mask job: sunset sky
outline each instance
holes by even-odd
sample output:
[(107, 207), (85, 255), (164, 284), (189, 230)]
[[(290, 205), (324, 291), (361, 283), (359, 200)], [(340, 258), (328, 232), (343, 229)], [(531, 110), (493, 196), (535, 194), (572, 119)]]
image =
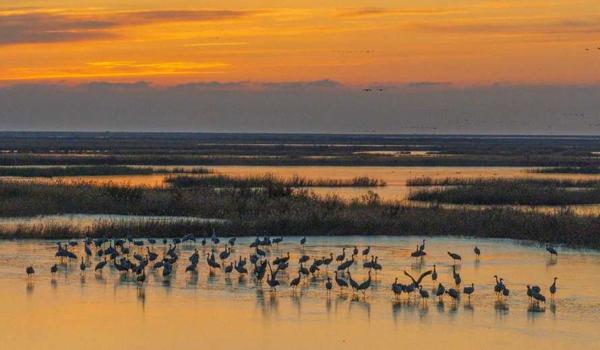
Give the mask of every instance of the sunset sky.
[[(409, 130), (395, 127), (398, 118), (414, 118), (406, 124), (415, 126), (423, 112), (432, 118), (431, 125), (450, 120), (463, 120), (465, 132), (481, 118), (482, 123), (472, 131), (490, 130), (506, 124), (480, 112), (490, 109), (499, 116), (541, 121), (529, 131), (543, 132), (555, 127), (564, 116), (584, 115), (585, 122), (563, 122), (564, 126), (577, 125), (577, 130), (599, 130), (593, 120), (598, 116), (597, 100), (600, 83), (600, 0), (415, 0), (395, 1), (319, 0), (275, 1), (107, 0), (42, 0), (1, 2), (0, 9), (0, 101), (6, 106), (0, 113), (5, 128), (27, 129), (48, 128), (63, 129), (85, 113), (98, 113), (92, 103), (111, 103), (125, 92), (145, 100), (156, 94), (175, 97), (170, 102), (189, 124), (174, 125), (176, 130), (194, 125), (199, 129), (224, 130), (236, 129), (236, 123), (217, 125), (224, 118), (243, 113), (249, 126), (265, 125), (276, 131), (285, 131), (295, 115), (318, 122), (331, 117), (343, 100), (350, 105), (327, 125), (290, 128), (309, 131)], [(290, 104), (272, 107), (273, 90), (300, 88), (308, 100), (324, 95), (312, 112)], [(344, 120), (356, 109), (362, 113), (380, 111), (381, 126), (373, 128)], [(134, 100), (130, 98), (123, 109), (111, 112), (117, 120), (132, 121), (148, 111), (136, 109)], [(365, 96), (357, 94), (365, 88), (385, 88), (379, 101), (365, 100), (361, 106), (353, 106)], [(198, 111), (195, 100), (210, 98), (206, 90), (213, 94), (213, 108)], [(535, 93), (539, 105), (529, 108), (531, 100), (507, 100), (506, 93), (522, 98), (528, 93)], [(285, 116), (280, 127), (260, 117)], [(77, 99), (77, 107), (65, 110), (64, 102)], [(567, 101), (568, 107), (548, 106), (554, 100)], [(120, 129), (109, 120), (97, 128)], [(38, 120), (40, 111), (46, 112), (43, 123)], [(416, 99), (425, 102), (418, 106), (410, 106)], [(477, 106), (465, 104), (477, 97)], [(186, 98), (178, 102), (183, 87)], [(442, 89), (451, 90), (449, 96), (438, 91)], [(516, 130), (527, 130), (520, 123)], [(235, 96), (222, 93), (233, 90)], [(55, 123), (57, 117), (66, 124)]]
[(331, 79), (348, 84), (427, 81), (451, 82), (455, 84), (483, 84), (497, 82), (528, 83), (598, 83), (600, 79), (600, 2), (595, 0), (494, 0), (336, 1), (271, 1), (97, 0), (42, 0), (4, 3), (0, 11), (0, 77), (5, 83), (19, 81), (144, 80), (164, 84), (203, 80), (234, 81), (285, 81)]

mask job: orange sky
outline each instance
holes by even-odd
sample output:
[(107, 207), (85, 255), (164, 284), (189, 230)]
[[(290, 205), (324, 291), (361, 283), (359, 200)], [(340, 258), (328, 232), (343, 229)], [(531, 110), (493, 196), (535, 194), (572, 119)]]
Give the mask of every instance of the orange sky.
[(487, 84), (497, 82), (532, 84), (579, 84), (600, 83), (600, 0), (508, 0), (484, 1), (468, 0), (446, 1), (422, 0), (390, 1), (308, 1), (184, 1), (140, 0), (127, 2), (119, 0), (39, 0), (13, 2), (0, 8), (0, 81), (4, 84), (32, 81), (75, 83), (86, 81), (148, 81), (158, 84), (172, 84), (194, 81), (284, 81), (331, 79), (352, 85), (380, 82), (398, 83), (420, 81), (451, 82), (458, 85)]

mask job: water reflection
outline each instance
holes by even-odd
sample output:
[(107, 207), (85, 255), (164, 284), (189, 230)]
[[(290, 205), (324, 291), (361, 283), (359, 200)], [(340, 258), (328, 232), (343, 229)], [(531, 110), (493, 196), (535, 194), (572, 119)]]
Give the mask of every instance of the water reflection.
[[(600, 319), (600, 281), (588, 277), (600, 272), (600, 254), (566, 250), (548, 271), (546, 251), (535, 245), (519, 245), (500, 240), (476, 240), (486, 257), (476, 263), (472, 251), (474, 239), (432, 238), (428, 240), (427, 257), (419, 266), (410, 266), (414, 261), (409, 255), (416, 237), (311, 237), (304, 248), (305, 254), (319, 257), (339, 254), (342, 247), (370, 245), (384, 267), (373, 276), (372, 287), (364, 294), (341, 289), (335, 284), (330, 294), (323, 286), (328, 275), (324, 269), (303, 280), (295, 292), (289, 287), (290, 275), (295, 277), (300, 250), (296, 238), (285, 238), (278, 248), (272, 246), (270, 256), (280, 256), (290, 251), (290, 269), (278, 276), (281, 283), (276, 292), (270, 292), (265, 281), (258, 285), (249, 275), (226, 274), (217, 269), (211, 273), (203, 261), (198, 266), (198, 273), (183, 273), (184, 266), (176, 267), (172, 276), (163, 279), (161, 270), (147, 270), (147, 284), (139, 288), (134, 274), (120, 273), (110, 264), (100, 273), (80, 275), (78, 264), (64, 262), (53, 277), (49, 268), (56, 262), (53, 244), (40, 241), (0, 242), (0, 304), (4, 299), (0, 322), (22, 325), (29, 322), (41, 329), (46, 322), (56, 322), (63, 337), (76, 335), (97, 341), (97, 335), (88, 330), (94, 327), (114, 332), (127, 328), (149, 339), (140, 341), (149, 349), (168, 348), (174, 344), (162, 341), (163, 330), (185, 331), (191, 341), (200, 341), (214, 349), (226, 348), (216, 340), (227, 339), (227, 345), (247, 348), (284, 346), (294, 334), (309, 334), (303, 347), (340, 348), (339, 343), (332, 343), (333, 334), (343, 334), (347, 344), (370, 346), (361, 339), (370, 339), (371, 347), (384, 348), (390, 343), (387, 334), (395, 330), (429, 348), (439, 347), (440, 337), (429, 339), (428, 334), (442, 335), (445, 343), (468, 348), (478, 345), (473, 333), (510, 340), (520, 347), (533, 344), (564, 344), (564, 333), (556, 332), (553, 323), (577, 335), (578, 348), (590, 347), (595, 334), (592, 330)], [(438, 282), (453, 288), (452, 260), (445, 254), (449, 246), (463, 256), (463, 263), (456, 266), (464, 281), (459, 290), (473, 282), (476, 289), (470, 301), (465, 294), (456, 302), (446, 295), (440, 303), (434, 293), (427, 302), (414, 293), (409, 298), (405, 293), (397, 300), (389, 287), (396, 277), (404, 284), (411, 282), (403, 273), (404, 269), (415, 275), (428, 271), (435, 262), (440, 273), (435, 283), (428, 275), (421, 283), (424, 289), (436, 288)], [(546, 312), (531, 309), (526, 294), (520, 292), (527, 281), (536, 280), (546, 292), (554, 276), (559, 276), (561, 283), (556, 302), (549, 299), (547, 306), (540, 305)], [(496, 299), (493, 274), (502, 275), (518, 293), (511, 293), (510, 298)], [(23, 335), (10, 342), (11, 348), (39, 348), (42, 344)], [(37, 274), (24, 286), (12, 282), (24, 279), (23, 266), (34, 261)], [(239, 238), (234, 259), (248, 255), (250, 238)], [(361, 263), (350, 268), (353, 278), (360, 283), (368, 277)], [(85, 319), (84, 326), (73, 326), (66, 315), (55, 311), (65, 309), (74, 317)], [(267, 346), (254, 341), (254, 334), (266, 334), (267, 330), (271, 340)], [(181, 262), (193, 253), (194, 245), (180, 246)], [(59, 348), (60, 340), (49, 334), (43, 334), (50, 341), (47, 349)], [(141, 345), (127, 339), (112, 347)], [(239, 338), (224, 331), (233, 327), (245, 336)], [(92, 266), (101, 259), (95, 256), (89, 260)], [(158, 243), (153, 250), (160, 252), (164, 247)], [(196, 335), (198, 326), (203, 328), (202, 337)], [(198, 320), (199, 309), (207, 320)], [(562, 305), (560, 315), (556, 312), (558, 302)], [(124, 314), (129, 321), (120, 323)]]

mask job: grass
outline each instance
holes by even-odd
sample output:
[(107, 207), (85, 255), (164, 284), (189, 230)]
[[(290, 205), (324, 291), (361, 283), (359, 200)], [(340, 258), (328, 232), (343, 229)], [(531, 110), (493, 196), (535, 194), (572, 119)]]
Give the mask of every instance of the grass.
[(177, 188), (202, 187), (206, 187), (227, 188), (231, 187), (238, 188), (248, 188), (267, 187), (275, 185), (279, 186), (296, 188), (307, 187), (376, 187), (387, 185), (383, 180), (374, 179), (367, 177), (357, 177), (349, 180), (331, 179), (308, 179), (295, 176), (289, 179), (282, 178), (278, 178), (271, 174), (257, 176), (237, 177), (224, 175), (206, 176), (201, 177), (193, 176), (180, 175), (167, 178), (166, 182)]
[(435, 179), (428, 177), (420, 177), (418, 178), (412, 178), (407, 180), (407, 186), (412, 187), (430, 187), (453, 186), (487, 186), (506, 185), (529, 186), (542, 186), (568, 188), (600, 187), (600, 179), (596, 180), (563, 179), (527, 178), (448, 178)]
[(477, 210), (441, 208), (437, 206), (421, 207), (383, 201), (372, 192), (351, 201), (345, 201), (335, 196), (320, 197), (304, 189), (293, 189), (276, 185), (271, 188), (252, 190), (241, 188), (218, 189), (207, 187), (179, 188), (163, 188), (96, 186), (84, 183), (74, 184), (48, 184), (2, 181), (0, 185), (0, 216), (35, 215), (69, 213), (88, 213), (191, 216), (224, 219), (227, 223), (174, 222), (102, 223), (89, 228), (49, 225), (12, 228), (0, 226), (0, 238), (52, 238), (113, 236), (180, 236), (185, 233), (208, 234), (215, 228), (224, 235), (254, 235), (267, 233), (275, 235), (448, 235), (522, 239), (565, 244), (577, 247), (600, 248), (600, 216), (578, 216), (567, 210), (550, 213), (499, 208)]
[(116, 175), (138, 175), (161, 174), (181, 173), (198, 174), (206, 174), (210, 172), (210, 169), (202, 168), (184, 169), (186, 168), (162, 169), (157, 169), (148, 167), (116, 166), (98, 165), (100, 166), (70, 166), (48, 167), (0, 167), (0, 176), (9, 177), (53, 177), (76, 176), (93, 176)]
[(456, 204), (481, 205), (528, 205), (535, 206), (539, 205), (558, 206), (585, 204), (600, 204), (600, 182), (584, 180), (529, 179), (445, 179), (433, 181), (422, 180), (413, 182), (413, 186), (417, 184), (422, 187), (426, 182), (436, 186), (451, 186), (449, 187), (414, 191), (409, 196), (409, 200)]
[(552, 167), (531, 169), (530, 172), (534, 173), (555, 174), (600, 174), (600, 166), (563, 166), (559, 167)]

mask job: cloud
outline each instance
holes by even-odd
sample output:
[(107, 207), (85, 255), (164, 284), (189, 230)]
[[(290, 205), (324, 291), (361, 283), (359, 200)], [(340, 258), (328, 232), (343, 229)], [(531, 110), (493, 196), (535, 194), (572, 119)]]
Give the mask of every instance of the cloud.
[(398, 8), (367, 7), (362, 8), (348, 9), (337, 12), (337, 17), (349, 18), (372, 17), (378, 16), (397, 15), (415, 16), (424, 15), (428, 16), (433, 15), (443, 15), (461, 12), (459, 9), (439, 9), (417, 8), (404, 9)]
[(266, 82), (261, 85), (267, 88), (284, 89), (312, 88), (333, 88), (342, 86), (339, 82), (333, 80), (327, 79), (322, 79), (324, 80), (306, 81), (278, 82)]
[(111, 12), (91, 11), (85, 12), (63, 11), (53, 11), (33, 9), (20, 11), (8, 10), (0, 10), (0, 45), (48, 43), (94, 40), (107, 40), (119, 37), (113, 30), (119, 27), (171, 22), (202, 22), (237, 19), (255, 14), (260, 11), (211, 10), (172, 10), (150, 11), (125, 11)]
[(438, 33), (482, 34), (508, 34), (512, 33), (525, 34), (591, 34), (600, 33), (600, 19), (577, 20), (557, 20), (548, 19), (544, 20), (521, 22), (494, 22), (490, 21), (454, 22), (434, 24), (435, 23), (414, 23), (411, 27), (419, 31)]

